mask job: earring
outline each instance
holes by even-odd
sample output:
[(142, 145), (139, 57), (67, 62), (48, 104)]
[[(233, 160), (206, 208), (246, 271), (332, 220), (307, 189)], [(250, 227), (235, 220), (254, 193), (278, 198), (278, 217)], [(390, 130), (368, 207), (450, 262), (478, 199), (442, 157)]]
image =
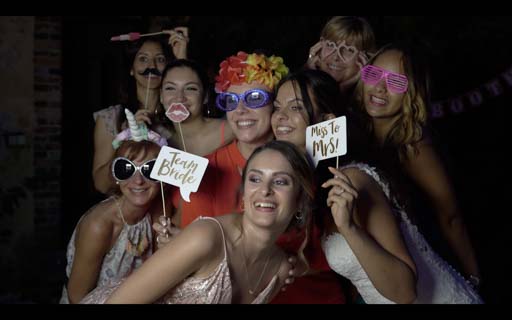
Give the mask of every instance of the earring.
[(121, 183), (118, 181), (116, 181), (116, 185), (119, 185)]
[(302, 216), (301, 211), (298, 211), (296, 215), (295, 214), (295, 218), (299, 221), (301, 221), (303, 218), (303, 214)]

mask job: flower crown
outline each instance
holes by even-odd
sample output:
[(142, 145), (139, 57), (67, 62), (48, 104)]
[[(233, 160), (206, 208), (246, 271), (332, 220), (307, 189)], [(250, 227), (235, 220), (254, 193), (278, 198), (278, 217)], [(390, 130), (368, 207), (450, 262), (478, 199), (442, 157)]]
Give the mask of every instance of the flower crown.
[(126, 109), (125, 108), (125, 112), (129, 127), (118, 134), (112, 142), (113, 148), (118, 149), (123, 141), (132, 140), (138, 142), (146, 140), (153, 142), (160, 146), (167, 146), (167, 142), (165, 138), (161, 137), (158, 133), (148, 129), (145, 123), (137, 124), (133, 114), (130, 110)]
[(281, 79), (288, 74), (289, 70), (284, 63), (282, 58), (274, 56), (268, 57), (262, 54), (248, 54), (241, 51), (236, 56), (232, 56), (223, 61), (220, 65), (219, 73), (216, 77), (215, 91), (218, 93), (227, 91), (228, 87), (232, 85), (240, 85), (245, 83), (249, 84), (255, 82), (265, 85), (272, 90)]

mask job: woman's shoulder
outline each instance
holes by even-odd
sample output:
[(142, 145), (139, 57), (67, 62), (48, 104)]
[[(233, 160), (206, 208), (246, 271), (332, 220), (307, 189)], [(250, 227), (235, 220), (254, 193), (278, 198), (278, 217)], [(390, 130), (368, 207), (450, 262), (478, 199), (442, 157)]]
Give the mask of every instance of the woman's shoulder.
[(367, 186), (375, 181), (375, 175), (378, 175), (374, 168), (366, 164), (360, 163), (354, 163), (341, 168), (341, 171), (349, 178), (351, 183), (355, 186)]
[[(105, 128), (105, 129), (111, 136), (115, 136), (118, 132), (116, 125), (121, 113), (122, 107), (121, 105), (116, 105), (93, 113), (93, 117), (96, 124), (96, 128), (98, 128), (98, 125)], [(104, 122), (100, 125), (99, 122)]]
[(116, 116), (121, 112), (122, 108), (122, 106), (120, 105), (113, 105), (115, 106), (110, 106), (107, 108), (102, 109), (93, 113), (93, 117), (96, 122), (98, 118), (102, 118)]
[(210, 219), (214, 219), (219, 223), (222, 228), (223, 232), (228, 240), (233, 237), (231, 236), (239, 231), (236, 226), (239, 224), (239, 220), (242, 216), (238, 213), (231, 213), (229, 214), (225, 214), (214, 218), (210, 218)]
[(188, 232), (193, 239), (197, 235), (201, 240), (200, 242), (204, 244), (209, 244), (213, 247), (218, 241), (222, 240), (222, 235), (225, 231), (224, 224), (221, 219), (214, 218), (208, 217), (200, 217), (184, 229), (189, 231)]
[(377, 191), (383, 191), (386, 196), (389, 196), (389, 188), (388, 184), (379, 174), (376, 168), (370, 166), (366, 164), (359, 163), (346, 166), (342, 169), (342, 173), (346, 174), (350, 181), (358, 191), (368, 191), (371, 193)]
[(77, 227), (79, 233), (84, 234), (95, 237), (107, 237), (112, 234), (114, 227), (118, 222), (117, 220), (121, 220), (115, 215), (115, 208), (113, 208), (113, 204), (110, 200), (106, 200), (97, 204), (88, 210), (83, 216)]
[(405, 162), (405, 166), (413, 168), (417, 166), (421, 168), (424, 162), (435, 161), (439, 160), (439, 154), (432, 140), (428, 136), (424, 136), (423, 138), (412, 146), (407, 147), (407, 161)]

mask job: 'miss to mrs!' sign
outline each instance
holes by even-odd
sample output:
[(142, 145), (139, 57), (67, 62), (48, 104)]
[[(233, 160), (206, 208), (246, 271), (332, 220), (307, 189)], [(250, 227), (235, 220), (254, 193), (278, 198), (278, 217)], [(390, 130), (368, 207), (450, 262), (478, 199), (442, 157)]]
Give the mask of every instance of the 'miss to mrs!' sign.
[(190, 193), (197, 191), (208, 164), (208, 159), (176, 149), (165, 146), (163, 146), (161, 150), (151, 173), (151, 178), (173, 185), (180, 188), (180, 194), (185, 201), (190, 202)]
[(344, 116), (338, 118), (322, 122), (308, 127), (306, 131), (306, 149), (309, 156), (314, 162), (315, 167), (317, 166), (319, 161), (322, 160), (345, 155), (347, 152), (347, 140), (346, 117)]

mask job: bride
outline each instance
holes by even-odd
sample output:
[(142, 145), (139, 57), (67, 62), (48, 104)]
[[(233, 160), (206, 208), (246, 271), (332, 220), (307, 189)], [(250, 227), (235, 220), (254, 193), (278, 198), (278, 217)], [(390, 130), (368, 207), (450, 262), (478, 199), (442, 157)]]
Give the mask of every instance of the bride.
[[(379, 175), (375, 169), (361, 163), (353, 163), (337, 169), (329, 168), (331, 179), (324, 179), (323, 189), (327, 191), (327, 206), (319, 204), (324, 210), (315, 214), (323, 225), (322, 247), (331, 269), (350, 280), (367, 304), (402, 303), (482, 303), (481, 299), (465, 279), (434, 252), (391, 195), (387, 184)], [(312, 70), (291, 74), (284, 78), (276, 88), (272, 126), (277, 140), (285, 140), (293, 143), (305, 151), (305, 133), (307, 126), (327, 120), (335, 116), (331, 106), (340, 106), (336, 96), (338, 91), (334, 80), (323, 72)], [(345, 157), (341, 159), (347, 163), (363, 156), (353, 156), (358, 154), (358, 148), (365, 148), (366, 144), (352, 139), (358, 136), (349, 119), (348, 136), (351, 149), (350, 160)], [(315, 173), (317, 177), (325, 172), (324, 167), (320, 166)], [(320, 192), (317, 188), (316, 199), (325, 199)]]

